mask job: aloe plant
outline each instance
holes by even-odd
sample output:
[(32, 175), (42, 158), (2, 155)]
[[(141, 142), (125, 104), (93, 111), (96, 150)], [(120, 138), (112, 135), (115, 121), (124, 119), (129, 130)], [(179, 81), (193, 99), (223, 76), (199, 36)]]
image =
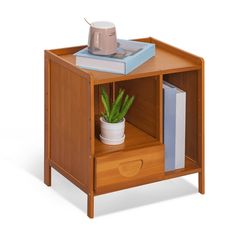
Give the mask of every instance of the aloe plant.
[(111, 105), (107, 94), (104, 88), (102, 86), (102, 92), (101, 97), (105, 112), (102, 112), (102, 115), (105, 120), (110, 123), (117, 123), (121, 121), (125, 116), (133, 103), (135, 96), (129, 97), (129, 95), (126, 95), (124, 100), (123, 102), (123, 98), (125, 91), (124, 89), (120, 89), (117, 96), (115, 100)]

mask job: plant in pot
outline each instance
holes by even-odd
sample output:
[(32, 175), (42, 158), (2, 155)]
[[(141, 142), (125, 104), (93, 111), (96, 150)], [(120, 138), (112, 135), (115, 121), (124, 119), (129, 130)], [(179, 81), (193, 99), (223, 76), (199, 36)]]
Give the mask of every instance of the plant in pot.
[(123, 99), (125, 91), (124, 89), (120, 89), (116, 98), (114, 102), (111, 104), (108, 96), (104, 88), (102, 86), (102, 92), (101, 97), (105, 112), (102, 112), (102, 116), (100, 118), (100, 125), (101, 129), (100, 140), (104, 143), (110, 145), (117, 145), (123, 143), (125, 139), (125, 133), (124, 135), (125, 127), (125, 116), (132, 105), (135, 97), (134, 96), (130, 97), (127, 94), (124, 99)]

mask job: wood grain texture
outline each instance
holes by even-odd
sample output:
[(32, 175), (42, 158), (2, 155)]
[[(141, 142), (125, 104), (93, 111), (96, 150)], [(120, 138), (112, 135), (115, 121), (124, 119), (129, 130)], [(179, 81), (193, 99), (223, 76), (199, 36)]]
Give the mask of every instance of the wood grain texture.
[(76, 62), (75, 57), (73, 54), (83, 48), (85, 46), (63, 49), (58, 49), (52, 50), (53, 53), (58, 55), (58, 57), (72, 66), (84, 72), (89, 74), (94, 80), (94, 84), (100, 84), (109, 83), (122, 80), (128, 80), (145, 77), (154, 76), (166, 73), (174, 73), (184, 71), (195, 70), (201, 68), (200, 63), (200, 58), (193, 55), (189, 53), (179, 49), (157, 40), (153, 38), (144, 38), (142, 39), (135, 39), (136, 41), (151, 42), (157, 44), (156, 51), (156, 56), (152, 58), (136, 69), (132, 72), (127, 75), (116, 74), (91, 70), (83, 69), (76, 67)]
[[(50, 60), (56, 63), (70, 71), (77, 74), (79, 77), (84, 79), (91, 80), (93, 77), (92, 73), (90, 71), (86, 71), (81, 68), (77, 67), (70, 63), (62, 57), (64, 56), (59, 53), (57, 54), (53, 52), (61, 51), (65, 51), (68, 49), (64, 48), (66, 49), (49, 50), (45, 50), (45, 54)], [(71, 52), (71, 48), (69, 48), (69, 52)], [(76, 47), (79, 49), (81, 49), (81, 47)]]
[(186, 72), (164, 75), (164, 79), (180, 88), (186, 92), (186, 149), (185, 151), (187, 156), (195, 161), (201, 169), (199, 173), (198, 181), (199, 185), (199, 192), (203, 194), (205, 193), (205, 175), (204, 152), (204, 63), (203, 59), (200, 59), (202, 65), (202, 69), (196, 71)]
[(81, 50), (87, 46), (88, 45), (82, 45), (82, 46), (66, 47), (68, 48), (53, 49), (49, 51), (55, 55), (61, 56), (69, 54), (73, 54), (80, 50)]
[(88, 107), (89, 111), (88, 129), (90, 130), (89, 137), (89, 149), (88, 149), (90, 153), (88, 157), (88, 167), (87, 171), (88, 183), (87, 205), (87, 214), (89, 218), (93, 218), (94, 216), (94, 165), (95, 145), (95, 113), (94, 106), (95, 108), (94, 101), (95, 101), (94, 96), (94, 85), (93, 80), (89, 80), (89, 86), (88, 97), (89, 103)]
[(178, 87), (184, 91), (186, 92), (186, 138), (185, 151), (186, 155), (196, 161), (197, 161), (198, 155), (198, 72), (196, 71), (192, 71), (190, 72), (186, 72), (170, 74), (164, 75), (164, 80)]
[[(150, 37), (135, 40), (157, 44), (155, 56), (128, 75), (115, 74), (82, 69), (75, 65), (75, 53), (86, 46), (82, 46), (50, 50), (45, 50), (45, 136), (44, 183), (51, 186), (51, 166), (67, 178), (87, 194), (87, 213), (90, 218), (94, 218), (94, 196), (110, 192), (194, 173), (198, 173), (199, 192), (205, 194), (204, 132), (204, 62), (202, 58), (194, 55), (155, 39)], [(172, 171), (164, 172), (164, 145), (162, 145), (163, 128), (162, 111), (162, 83), (164, 79), (187, 92), (186, 139), (186, 149), (185, 168)], [(111, 100), (114, 100), (116, 90), (123, 86), (130, 95), (136, 95), (137, 99), (127, 116), (126, 129), (126, 138), (125, 143), (115, 146), (106, 145), (101, 143), (98, 137), (99, 127), (97, 120), (103, 108), (100, 97), (101, 93), (101, 86), (105, 86)]]
[(76, 179), (83, 185), (82, 189), (89, 190), (89, 179), (88, 175), (89, 171), (89, 158), (91, 154), (90, 139), (91, 126), (90, 119), (91, 112), (90, 109), (90, 89), (89, 80), (80, 77), (66, 68), (55, 62), (51, 62), (51, 158), (57, 165)]
[(94, 218), (94, 194), (92, 193), (93, 194), (88, 194), (87, 197), (87, 216), (90, 218)]
[(74, 177), (73, 174), (72, 174), (68, 172), (62, 167), (51, 159), (50, 160), (50, 166), (70, 181), (75, 185), (80, 188), (80, 189), (86, 193), (88, 192), (88, 190), (86, 186), (81, 182), (79, 182), (81, 181), (77, 179), (79, 178)]
[[(187, 157), (185, 159), (185, 168), (174, 170), (175, 171), (164, 172), (164, 174), (156, 174), (148, 176), (143, 179), (141, 179), (138, 181), (136, 181), (135, 186), (139, 186), (142, 185), (151, 183), (164, 180), (170, 179), (183, 176), (192, 174), (196, 173), (201, 174), (201, 169), (197, 164), (196, 162), (191, 159)], [(126, 182), (122, 183), (122, 184), (114, 186), (107, 186), (102, 188), (102, 190), (98, 191), (95, 192), (95, 195), (98, 195), (116, 191), (129, 188), (134, 186), (129, 183)]]
[(201, 194), (205, 194), (205, 161), (204, 154), (205, 156), (205, 151), (204, 142), (205, 144), (204, 138), (205, 140), (204, 133), (204, 129), (205, 131), (204, 124), (204, 114), (205, 112), (204, 105), (204, 61), (202, 58), (202, 70), (199, 70), (198, 73), (198, 132), (198, 162), (201, 167), (201, 173), (199, 173), (199, 182), (198, 180), (199, 186), (199, 191)]
[(139, 181), (153, 175), (159, 175), (164, 173), (164, 145), (156, 145), (148, 147), (137, 148), (130, 150), (106, 154), (98, 158), (95, 157), (95, 191), (100, 192), (104, 191), (104, 189), (108, 188), (114, 189), (129, 185), (130, 187), (139, 184)]
[(120, 88), (125, 89), (125, 93), (131, 96), (136, 96), (133, 104), (126, 116), (127, 121), (148, 134), (158, 139), (156, 140), (160, 142), (160, 131), (163, 127), (160, 127), (160, 118), (162, 115), (162, 106), (161, 102), (162, 90), (160, 94), (161, 81), (158, 75), (154, 77), (150, 77), (143, 79), (138, 79), (126, 81), (117, 82), (116, 87), (117, 93)]
[[(159, 75), (163, 73), (171, 73), (191, 70), (195, 70), (200, 68), (200, 66), (186, 59), (172, 53), (168, 51), (158, 47), (156, 50), (156, 56), (150, 59), (142, 65), (127, 75), (116, 74), (112, 73), (96, 71), (92, 70), (82, 69), (86, 72), (92, 74), (95, 81), (93, 82), (96, 84), (100, 84), (109, 83), (122, 80), (129, 80), (133, 79)], [(65, 55), (59, 56), (64, 60), (71, 64), (71, 65), (76, 66), (75, 56), (72, 54), (67, 54)]]
[(164, 115), (163, 112), (163, 75), (160, 75), (158, 78), (159, 81), (156, 84), (156, 104), (156, 138), (161, 142), (159, 143), (163, 143), (163, 128), (164, 130), (163, 115)]
[(153, 43), (157, 45), (164, 50), (165, 50), (171, 53), (172, 54), (176, 55), (182, 58), (183, 59), (187, 59), (185, 60), (190, 61), (195, 64), (200, 66), (201, 68), (202, 64), (202, 58), (193, 54), (178, 48), (161, 41), (156, 39), (152, 37), (150, 37), (150, 43)]
[(173, 178), (190, 174), (197, 173), (201, 173), (201, 168), (198, 164), (197, 162), (186, 156), (185, 159), (185, 167), (180, 169), (176, 169), (176, 170), (165, 172), (163, 179), (168, 179)]
[(44, 110), (45, 108), (44, 115), (44, 182), (47, 186), (51, 186), (51, 175), (50, 156), (50, 127), (51, 123), (50, 108), (51, 107), (50, 102), (50, 61), (46, 54), (45, 53), (45, 57), (44, 61), (45, 65), (44, 68), (45, 72), (44, 77), (44, 87), (45, 85), (44, 94)]
[(96, 126), (96, 130), (97, 130), (96, 134), (95, 145), (95, 155), (97, 156), (101, 156), (108, 153), (125, 150), (129, 149), (133, 147), (139, 147), (145, 145), (157, 143), (156, 144), (160, 143), (155, 139), (155, 138), (149, 135), (145, 132), (137, 128), (128, 122), (125, 123), (125, 135), (126, 133), (125, 141), (123, 144), (117, 145), (107, 145), (102, 143), (99, 138), (99, 133), (100, 127), (99, 128), (99, 123), (97, 120)]

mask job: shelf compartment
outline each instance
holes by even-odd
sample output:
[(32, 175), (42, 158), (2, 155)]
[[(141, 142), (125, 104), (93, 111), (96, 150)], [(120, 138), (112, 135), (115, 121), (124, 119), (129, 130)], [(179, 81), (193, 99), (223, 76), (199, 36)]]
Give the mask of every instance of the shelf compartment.
[(96, 125), (96, 131), (97, 129), (95, 140), (95, 156), (97, 157), (110, 153), (119, 151), (123, 151), (131, 148), (150, 145), (155, 144), (159, 144), (159, 143), (155, 138), (143, 131), (139, 129), (133, 125), (128, 122), (126, 122), (125, 132), (126, 136), (125, 141), (123, 144), (117, 145), (107, 145), (102, 143), (99, 138), (99, 123), (97, 120)]
[(198, 140), (200, 136), (201, 132), (198, 128), (198, 123), (202, 118), (200, 115), (201, 110), (199, 110), (199, 105), (200, 99), (198, 99), (198, 92), (197, 86), (198, 88), (199, 74), (200, 72), (196, 70), (196, 71), (167, 74), (163, 76), (163, 80), (168, 82), (172, 84), (186, 92), (186, 127), (185, 150), (185, 155), (197, 162), (199, 157), (200, 157), (200, 153), (198, 153), (198, 146), (199, 142)]
[(163, 108), (162, 95), (162, 76), (151, 76), (144, 79), (139, 79), (115, 82), (115, 89), (117, 94), (120, 88), (125, 89), (125, 92), (130, 95), (134, 95), (135, 99), (133, 104), (126, 116), (126, 120), (133, 124), (140, 129), (144, 131), (150, 135), (154, 137), (159, 141), (162, 142), (162, 112)]
[[(151, 76), (144, 79), (138, 79), (105, 84), (101, 85), (96, 85), (94, 89), (94, 103), (95, 125), (95, 155), (103, 155), (104, 153), (117, 151), (148, 144), (156, 142), (157, 143), (162, 143), (162, 129), (163, 131), (162, 122), (162, 76)], [(118, 93), (119, 89), (125, 89), (125, 93), (131, 96), (134, 95), (135, 99), (133, 104), (128, 112), (126, 116), (125, 141), (123, 144), (114, 146), (102, 144), (99, 139), (100, 129), (100, 123), (99, 118), (104, 109), (101, 99), (101, 90), (102, 86), (105, 89), (111, 102), (113, 101)]]
[(199, 172), (201, 171), (201, 169), (197, 163), (197, 162), (186, 156), (185, 159), (185, 167), (180, 169), (172, 170), (174, 171), (169, 171), (164, 173), (164, 179), (174, 178), (180, 176), (186, 175)]

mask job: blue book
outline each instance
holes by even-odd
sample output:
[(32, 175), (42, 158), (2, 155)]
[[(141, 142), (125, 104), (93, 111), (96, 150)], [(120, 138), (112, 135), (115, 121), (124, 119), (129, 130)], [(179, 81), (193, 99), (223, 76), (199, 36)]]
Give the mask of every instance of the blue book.
[(117, 52), (114, 54), (108, 56), (104, 56), (96, 55), (89, 53), (88, 49), (87, 47), (81, 50), (74, 54), (76, 57), (76, 64), (82, 68), (93, 70), (102, 71), (121, 74), (128, 74), (142, 64), (155, 55), (155, 44), (149, 43), (140, 42), (128, 40), (122, 40), (117, 40), (118, 44)]
[(175, 169), (184, 168), (185, 166), (185, 127), (186, 105), (186, 93), (178, 88), (164, 81), (163, 85), (164, 115), (164, 131), (165, 157), (165, 171), (170, 171)]

